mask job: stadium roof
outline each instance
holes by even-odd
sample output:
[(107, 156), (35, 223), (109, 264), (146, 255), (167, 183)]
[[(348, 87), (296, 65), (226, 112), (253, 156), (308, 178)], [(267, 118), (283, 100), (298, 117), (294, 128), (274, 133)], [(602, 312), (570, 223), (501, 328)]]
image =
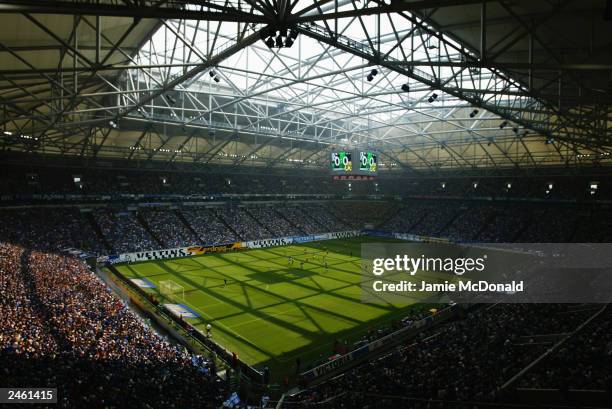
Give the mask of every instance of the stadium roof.
[[(611, 129), (610, 90), (612, 81), (611, 22), (605, 19), (605, 1), (391, 1), (324, 0), (162, 1), (29, 1), (0, 2), (0, 99), (3, 104), (0, 149), (99, 158), (117, 158), (265, 166), (326, 167), (331, 148), (366, 147), (381, 152), (381, 169), (412, 171), (459, 170), (605, 164), (610, 162)], [(270, 48), (263, 41), (280, 30), (298, 34), (292, 47)]]

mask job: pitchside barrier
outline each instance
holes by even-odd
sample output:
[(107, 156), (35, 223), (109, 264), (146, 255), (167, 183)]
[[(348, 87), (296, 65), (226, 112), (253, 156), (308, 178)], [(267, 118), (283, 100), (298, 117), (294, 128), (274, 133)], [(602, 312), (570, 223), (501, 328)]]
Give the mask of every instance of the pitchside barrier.
[(99, 257), (97, 262), (113, 264), (138, 262), (197, 256), (210, 253), (220, 253), (247, 249), (264, 248), (318, 241), (356, 237), (363, 234), (360, 230), (350, 231), (334, 232), (303, 236), (296, 236), (240, 242), (211, 246), (194, 246), (168, 249), (145, 251)]
[(301, 236), (295, 236), (230, 243), (211, 246), (195, 246), (158, 250), (145, 251), (98, 257), (97, 261), (102, 264), (108, 263), (113, 264), (138, 262), (197, 256), (202, 254), (227, 252), (248, 249), (264, 248), (311, 242), (355, 237), (364, 235), (376, 237), (394, 238), (406, 241), (432, 243), (451, 243), (450, 239), (415, 235), (411, 234), (373, 230), (355, 230), (349, 231), (333, 232)]

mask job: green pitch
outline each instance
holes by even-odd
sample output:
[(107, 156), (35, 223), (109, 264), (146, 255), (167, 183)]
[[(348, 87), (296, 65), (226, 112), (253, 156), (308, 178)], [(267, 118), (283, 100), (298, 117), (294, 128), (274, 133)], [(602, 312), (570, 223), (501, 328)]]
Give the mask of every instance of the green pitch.
[[(426, 306), (394, 305), (388, 303), (364, 304), (360, 299), (361, 264), (360, 245), (366, 241), (390, 241), (363, 237), (228, 253), (210, 254), (197, 257), (139, 263), (116, 266), (127, 278), (146, 278), (154, 283), (158, 288), (145, 290), (155, 294), (162, 302), (166, 302), (159, 292), (159, 281), (171, 280), (184, 287), (184, 303), (199, 314), (200, 318), (187, 320), (203, 332), (207, 324), (212, 324), (212, 339), (229, 350), (236, 352), (240, 359), (258, 368), (269, 367), (273, 377), (278, 380), (284, 376), (294, 374), (296, 358), (301, 358), (302, 370), (321, 359), (330, 356), (335, 342), (346, 342), (350, 345), (364, 335), (370, 329), (377, 329), (405, 316), (416, 308), (427, 308)], [(289, 256), (294, 258), (293, 264), (289, 264)], [(329, 268), (324, 267), (324, 255)]]

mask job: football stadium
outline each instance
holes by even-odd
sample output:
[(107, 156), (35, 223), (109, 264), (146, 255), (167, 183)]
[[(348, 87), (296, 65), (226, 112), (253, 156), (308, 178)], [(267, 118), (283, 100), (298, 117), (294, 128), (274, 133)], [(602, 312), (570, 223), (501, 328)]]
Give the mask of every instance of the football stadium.
[(612, 409), (612, 31), (612, 1), (603, 0), (0, 0), (0, 406), (60, 408), (225, 408)]

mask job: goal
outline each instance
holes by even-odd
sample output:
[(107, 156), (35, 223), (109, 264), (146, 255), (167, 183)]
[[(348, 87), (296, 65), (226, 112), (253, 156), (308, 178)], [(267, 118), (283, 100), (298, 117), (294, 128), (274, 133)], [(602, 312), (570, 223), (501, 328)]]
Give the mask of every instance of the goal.
[(175, 282), (171, 280), (164, 281), (160, 281), (160, 292), (162, 296), (169, 300), (176, 301), (184, 301), (184, 287)]

